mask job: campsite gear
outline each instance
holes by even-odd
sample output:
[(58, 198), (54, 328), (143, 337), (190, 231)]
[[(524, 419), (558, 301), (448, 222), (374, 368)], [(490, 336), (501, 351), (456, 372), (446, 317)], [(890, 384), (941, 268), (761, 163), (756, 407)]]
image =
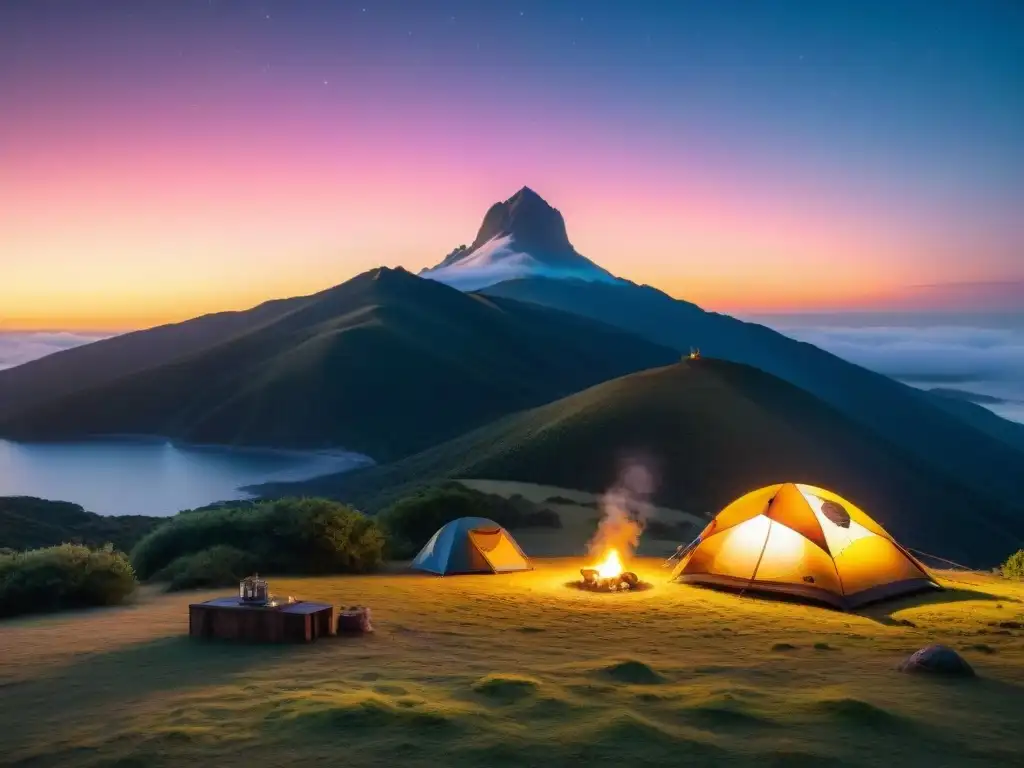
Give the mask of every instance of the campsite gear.
[(264, 579), (259, 578), (258, 574), (254, 574), (253, 576), (247, 577), (240, 582), (239, 587), (239, 598), (241, 603), (247, 605), (266, 605), (270, 599), (269, 587), (268, 582)]
[(189, 605), (189, 632), (192, 637), (207, 639), (222, 639), (251, 642), (312, 642), (318, 638), (332, 635), (333, 605), (304, 601), (279, 604), (257, 605), (243, 603), (236, 597), (225, 597)]
[(662, 565), (664, 567), (674, 566), (678, 562), (685, 558), (701, 541), (701, 536), (699, 536), (687, 545), (679, 545), (675, 551)]
[(480, 573), (498, 573), (533, 570), (527, 557), (511, 535), (503, 528), (492, 520), (476, 517), (465, 517), (449, 522), (437, 531), (422, 549), (411, 564), (411, 568), (441, 575)]
[(373, 632), (373, 628), (370, 621), (370, 608), (355, 605), (340, 611), (337, 622), (337, 634), (361, 634)]
[(925, 567), (874, 520), (850, 502), (829, 491), (809, 485), (788, 483), (758, 489), (729, 504), (711, 521), (673, 571), (672, 578), (684, 582), (767, 592), (777, 592), (823, 602), (841, 609), (855, 608), (869, 602), (928, 589), (942, 589), (929, 575)]

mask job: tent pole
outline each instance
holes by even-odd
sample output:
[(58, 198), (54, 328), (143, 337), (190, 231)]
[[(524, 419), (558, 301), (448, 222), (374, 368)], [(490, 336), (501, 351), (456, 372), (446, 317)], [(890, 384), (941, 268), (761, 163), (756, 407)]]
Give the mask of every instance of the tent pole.
[(760, 565), (763, 558), (774, 522), (770, 517), (769, 520), (769, 527), (766, 533), (765, 541), (757, 561), (751, 577), (749, 581), (740, 592), (740, 596), (742, 596), (755, 580)]

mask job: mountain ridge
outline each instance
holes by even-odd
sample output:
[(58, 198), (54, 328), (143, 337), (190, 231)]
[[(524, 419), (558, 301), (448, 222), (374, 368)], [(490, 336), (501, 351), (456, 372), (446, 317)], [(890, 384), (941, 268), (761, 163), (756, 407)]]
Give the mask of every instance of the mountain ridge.
[(508, 299), (465, 293), (399, 269), (377, 268), (295, 304), (290, 311), (250, 331), (188, 356), (45, 402), (0, 421), (0, 434), (17, 439), (56, 440), (107, 434), (158, 434), (193, 442), (301, 448), (341, 447), (384, 461), (420, 450), (505, 414), (550, 401), (609, 378), (677, 359), (674, 351), (586, 318)]
[(844, 360), (813, 345), (793, 339), (765, 326), (706, 311), (691, 303), (677, 300), (654, 288), (623, 281), (610, 284), (533, 277), (501, 282), (480, 291), (485, 294), (527, 301), (592, 318), (600, 317), (602, 321), (682, 352), (698, 346), (705, 355), (751, 365), (802, 388), (901, 447), (923, 457), (977, 489), (984, 489), (1019, 514), (1024, 514), (1024, 453), (977, 423), (933, 402), (931, 395)]

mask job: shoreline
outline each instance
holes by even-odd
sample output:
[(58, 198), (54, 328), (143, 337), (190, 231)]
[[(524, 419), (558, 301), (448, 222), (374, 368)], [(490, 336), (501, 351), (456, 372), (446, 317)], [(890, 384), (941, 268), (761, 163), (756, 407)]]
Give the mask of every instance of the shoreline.
[(320, 449), (310, 448), (290, 448), (243, 444), (195, 443), (167, 436), (148, 434), (112, 433), (71, 439), (51, 440), (16, 440), (0, 436), (0, 441), (23, 446), (79, 446), (97, 442), (155, 445), (165, 444), (180, 450), (208, 450), (228, 452), (285, 456), (304, 458), (313, 456), (345, 459), (358, 462), (362, 465), (377, 465), (376, 461), (371, 457), (356, 451), (351, 451), (340, 446)]
[[(106, 434), (71, 440), (17, 441), (0, 438), (0, 459), (5, 455), (4, 446), (13, 453), (14, 461), (11, 482), (0, 483), (0, 496), (26, 496), (51, 501), (64, 501), (80, 505), (86, 510), (107, 517), (141, 515), (149, 517), (170, 517), (185, 509), (193, 509), (215, 504), (259, 500), (264, 497), (253, 489), (266, 483), (303, 482), (322, 476), (357, 471), (377, 464), (371, 457), (339, 447), (304, 449), (188, 442), (153, 434)], [(133, 486), (126, 495), (137, 497), (138, 502), (108, 498), (111, 494), (99, 494), (71, 470), (95, 460), (97, 471), (115, 471), (118, 451), (139, 452), (150, 456), (145, 465), (175, 467), (177, 487), (172, 489), (163, 482), (152, 488), (153, 497)], [(205, 464), (215, 468), (233, 464), (249, 467), (247, 472), (225, 475), (222, 482), (207, 483)], [(22, 450), (30, 458), (28, 466), (47, 467), (33, 483), (18, 478), (19, 456)], [(62, 475), (59, 462), (73, 463)], [(198, 473), (194, 483), (190, 468), (194, 464)], [(54, 459), (46, 458), (50, 450)]]

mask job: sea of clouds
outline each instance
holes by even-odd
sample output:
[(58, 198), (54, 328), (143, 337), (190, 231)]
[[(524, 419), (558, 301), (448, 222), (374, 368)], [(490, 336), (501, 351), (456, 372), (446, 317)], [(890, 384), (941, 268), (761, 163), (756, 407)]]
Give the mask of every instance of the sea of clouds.
[[(797, 339), (811, 343), (855, 363), (921, 388), (947, 388), (983, 396), (980, 403), (1005, 417), (1024, 422), (1024, 315), (1006, 315), (999, 316), (891, 317), (854, 316), (821, 318), (762, 317), (757, 320)], [(1001, 402), (989, 402), (986, 398), (997, 398)]]
[(59, 331), (16, 332), (0, 332), (0, 370), (14, 367), (38, 358), (63, 350), (109, 337), (112, 334), (94, 333), (82, 333)]

